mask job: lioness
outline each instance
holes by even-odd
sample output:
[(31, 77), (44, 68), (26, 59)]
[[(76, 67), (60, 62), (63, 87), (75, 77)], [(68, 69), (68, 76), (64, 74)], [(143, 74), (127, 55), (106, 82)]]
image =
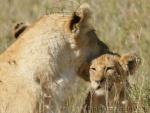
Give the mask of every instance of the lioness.
[(43, 94), (45, 97), (45, 101), (43, 102), (49, 112), (58, 112), (59, 108), (64, 106), (67, 99), (67, 95), (73, 95), (72, 91), (77, 89), (75, 88), (70, 88), (77, 84), (77, 80), (76, 80), (78, 69), (84, 62), (87, 62), (105, 53), (110, 53), (108, 48), (106, 44), (99, 40), (96, 34), (91, 26), (88, 22), (90, 18), (92, 13), (90, 8), (88, 4), (84, 4), (79, 7), (80, 8), (71, 15), (61, 13), (59, 14), (52, 14), (43, 16), (38, 20), (30, 26), (22, 33), (20, 34), (18, 38), (5, 52), (0, 55), (0, 113), (31, 113), (36, 112), (36, 107), (38, 107), (38, 101), (40, 101), (40, 94)]
[[(84, 109), (86, 111), (91, 111), (91, 113), (99, 112), (99, 113), (103, 112), (107, 112), (104, 110), (110, 110), (110, 112), (115, 112), (115, 110), (119, 110), (118, 111), (122, 113), (124, 111), (119, 111), (120, 110), (124, 110), (126, 106), (129, 110), (133, 109), (131, 105), (128, 100), (128, 95), (126, 89), (127, 88), (129, 87), (129, 84), (127, 80), (128, 75), (130, 75), (134, 74), (138, 66), (140, 61), (140, 57), (134, 52), (130, 52), (132, 53), (124, 54), (122, 56), (116, 55), (106, 54), (99, 57), (95, 59), (88, 63), (84, 63), (81, 67), (79, 71), (80, 76), (86, 80), (90, 80), (92, 89), (93, 89), (92, 92), (89, 92), (88, 96), (86, 99), (82, 113), (84, 113)], [(88, 79), (87, 77), (88, 75)]]

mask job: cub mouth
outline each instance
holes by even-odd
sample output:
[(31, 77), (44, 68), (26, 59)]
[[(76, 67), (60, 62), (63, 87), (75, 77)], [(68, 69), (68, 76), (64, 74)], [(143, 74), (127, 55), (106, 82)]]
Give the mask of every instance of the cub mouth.
[[(113, 84), (111, 84), (107, 86), (106, 91), (111, 91), (111, 90), (113, 86)], [(96, 88), (94, 89), (97, 90), (98, 90), (102, 88), (102, 85), (98, 84)]]
[(99, 90), (101, 87), (101, 85), (99, 83), (95, 90)]

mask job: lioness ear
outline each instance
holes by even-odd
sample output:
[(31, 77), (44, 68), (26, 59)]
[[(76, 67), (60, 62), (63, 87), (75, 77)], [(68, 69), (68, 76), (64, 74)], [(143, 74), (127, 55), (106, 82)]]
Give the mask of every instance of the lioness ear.
[(90, 81), (89, 71), (90, 65), (92, 63), (87, 62), (87, 63), (82, 64), (78, 71), (78, 73), (79, 77), (80, 77), (86, 81)]
[(136, 52), (132, 52), (127, 54), (122, 55), (120, 59), (120, 63), (125, 71), (129, 72), (129, 76), (130, 75), (134, 74), (138, 67), (140, 63), (141, 59), (137, 53)]
[(74, 32), (77, 30), (77, 26), (78, 28), (80, 25), (80, 27), (84, 25), (86, 22), (87, 24), (87, 22), (91, 16), (91, 9), (89, 5), (87, 4), (82, 4), (77, 11), (75, 11), (72, 17), (72, 20), (70, 22), (70, 29), (73, 33)]
[(13, 34), (16, 39), (18, 38), (20, 34), (24, 32), (30, 25), (30, 24), (26, 22), (27, 23), (20, 22), (18, 23), (16, 23), (13, 28)]

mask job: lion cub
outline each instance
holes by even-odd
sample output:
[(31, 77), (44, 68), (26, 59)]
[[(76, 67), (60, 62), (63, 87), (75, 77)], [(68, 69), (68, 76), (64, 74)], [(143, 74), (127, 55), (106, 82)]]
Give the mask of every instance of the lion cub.
[(105, 54), (95, 59), (88, 63), (84, 63), (79, 70), (80, 77), (81, 77), (87, 81), (89, 81), (91, 82), (92, 92), (89, 92), (89, 93), (85, 101), (85, 102), (84, 106), (83, 104), (84, 110), (88, 111), (93, 109), (93, 110), (101, 112), (107, 109), (113, 112), (116, 109), (112, 109), (119, 106), (124, 107), (128, 107), (126, 106), (131, 104), (127, 101), (128, 97), (127, 92), (125, 89), (129, 87), (129, 82), (128, 84), (127, 78), (128, 76), (134, 74), (140, 62), (140, 57), (134, 52), (130, 52), (132, 53), (124, 54), (121, 56), (117, 55)]

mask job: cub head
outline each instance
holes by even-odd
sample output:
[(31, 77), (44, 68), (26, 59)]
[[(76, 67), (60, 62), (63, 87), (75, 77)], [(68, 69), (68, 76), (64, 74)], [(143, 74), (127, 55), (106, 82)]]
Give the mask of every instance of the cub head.
[(30, 25), (31, 24), (27, 23), (19, 22), (20, 23), (16, 23), (13, 28), (13, 36), (17, 39), (21, 33), (25, 31)]
[(114, 83), (121, 83), (127, 79), (127, 76), (134, 74), (137, 68), (140, 61), (140, 59), (138, 55), (134, 52), (130, 52), (132, 53), (124, 54), (121, 56), (117, 55), (105, 54), (95, 59), (88, 63), (84, 63), (79, 70), (79, 74), (84, 80), (89, 81), (91, 82), (91, 86), (98, 92), (101, 92), (98, 94), (103, 95), (104, 95), (106, 90), (111, 91), (112, 87), (113, 87)]

